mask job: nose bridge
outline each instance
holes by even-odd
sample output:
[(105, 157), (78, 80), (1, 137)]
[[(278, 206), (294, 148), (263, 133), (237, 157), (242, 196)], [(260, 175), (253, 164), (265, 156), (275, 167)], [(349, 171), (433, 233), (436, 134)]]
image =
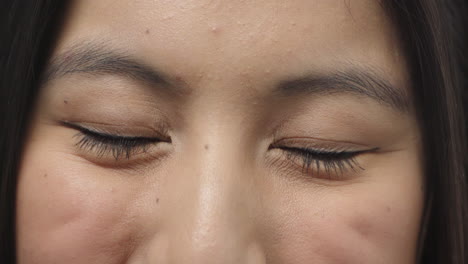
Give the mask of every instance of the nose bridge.
[(192, 161), (188, 163), (190, 168), (186, 168), (183, 177), (191, 178), (182, 188), (184, 193), (181, 197), (181, 204), (178, 209), (180, 217), (178, 221), (172, 222), (171, 248), (172, 256), (176, 261), (174, 263), (210, 263), (249, 263), (250, 261), (244, 258), (258, 259), (258, 252), (253, 258), (249, 252), (257, 252), (253, 236), (254, 226), (250, 213), (255, 205), (255, 200), (251, 195), (252, 179), (253, 175), (245, 161), (245, 148), (240, 139), (232, 136), (234, 133), (227, 127), (217, 126), (211, 129), (211, 133), (198, 139), (199, 144), (192, 144), (186, 156), (192, 157)]
[(232, 186), (232, 178), (224, 174), (226, 170), (214, 170), (204, 172), (200, 179), (197, 194), (192, 204), (192, 214), (186, 218), (187, 236), (187, 240), (178, 242), (187, 243), (187, 255), (194, 261), (200, 261), (200, 263), (209, 263), (214, 260), (225, 256), (234, 254), (236, 250), (240, 250), (246, 238), (246, 234), (251, 227), (248, 222), (242, 223), (242, 218), (248, 218), (238, 204), (241, 203), (239, 196), (235, 195), (237, 187)]

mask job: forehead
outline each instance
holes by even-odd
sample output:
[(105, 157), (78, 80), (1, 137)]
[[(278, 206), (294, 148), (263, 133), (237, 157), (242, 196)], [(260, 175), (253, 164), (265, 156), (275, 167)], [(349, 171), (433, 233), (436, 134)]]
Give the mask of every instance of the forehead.
[(311, 69), (325, 71), (339, 67), (347, 63), (362, 64), (376, 68), (388, 75), (398, 77), (402, 73), (394, 70), (401, 67), (402, 60), (395, 31), (380, 2), (376, 0), (294, 0), (286, 1), (264, 0), (248, 1), (206, 0), (179, 1), (171, 0), (142, 0), (138, 1), (110, 0), (77, 0), (72, 7), (59, 49), (63, 49), (79, 41), (103, 41), (128, 50), (145, 59), (148, 63), (183, 73), (196, 72), (200, 74), (211, 73), (218, 77), (221, 71), (229, 71), (252, 75), (258, 71), (276, 73), (292, 72), (299, 75)]

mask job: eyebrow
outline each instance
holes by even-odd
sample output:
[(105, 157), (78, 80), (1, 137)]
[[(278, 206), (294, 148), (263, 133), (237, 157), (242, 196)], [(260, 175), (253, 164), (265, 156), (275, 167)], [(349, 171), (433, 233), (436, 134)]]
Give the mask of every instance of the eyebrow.
[(313, 74), (300, 78), (284, 81), (279, 84), (276, 91), (284, 96), (296, 95), (319, 94), (351, 94), (365, 97), (373, 100), (380, 104), (385, 105), (398, 112), (407, 113), (410, 107), (410, 104), (406, 90), (395, 87), (390, 82), (374, 72), (368, 69), (364, 69), (354, 66), (350, 70), (342, 71), (338, 71), (331, 74), (322, 75), (318, 74)]
[[(108, 47), (104, 45), (87, 43), (74, 46), (66, 52), (52, 59), (43, 77), (43, 83), (75, 73), (84, 73), (94, 75), (117, 75), (136, 80), (151, 86), (156, 86), (174, 94), (184, 92), (187, 88), (181, 80), (170, 76), (133, 58), (125, 53)], [(385, 105), (398, 112), (407, 113), (410, 107), (409, 97), (406, 90), (397, 88), (380, 75), (369, 69), (350, 64), (350, 69), (327, 74), (311, 74), (298, 78), (290, 79), (279, 82), (273, 93), (278, 96), (304, 96), (316, 94), (351, 94), (371, 99), (380, 104)]]
[(86, 43), (75, 45), (66, 52), (58, 55), (51, 60), (46, 70), (42, 79), (44, 84), (52, 80), (76, 73), (83, 73), (96, 76), (105, 75), (114, 75), (121, 76), (148, 84), (150, 86), (162, 85), (168, 87), (174, 91), (178, 90), (180, 92), (181, 88), (180, 79), (172, 78), (136, 59), (131, 57), (124, 52), (113, 49), (103, 45)]

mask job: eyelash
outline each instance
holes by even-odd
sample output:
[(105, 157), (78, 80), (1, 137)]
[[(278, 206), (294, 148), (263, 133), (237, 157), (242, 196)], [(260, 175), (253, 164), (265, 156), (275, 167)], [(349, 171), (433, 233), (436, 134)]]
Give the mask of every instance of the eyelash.
[[(327, 150), (281, 146), (275, 146), (271, 145), (270, 149), (276, 148), (284, 151), (287, 159), (296, 162), (299, 158), (302, 169), (302, 173), (309, 175), (315, 171), (319, 173), (322, 167), (326, 175), (334, 175), (339, 177), (345, 172), (350, 169), (355, 172), (357, 168), (364, 170), (356, 160), (357, 156), (364, 153), (373, 151), (376, 149), (360, 151)], [(127, 137), (108, 134), (95, 131), (76, 125), (67, 123), (66, 125), (80, 131), (77, 135), (80, 139), (76, 144), (79, 148), (88, 151), (96, 151), (97, 156), (101, 158), (107, 154), (111, 154), (116, 160), (123, 158), (130, 159), (131, 155), (140, 152), (145, 152), (150, 145), (162, 142), (170, 142), (170, 140), (164, 140), (159, 138), (137, 137)], [(314, 169), (310, 168), (314, 165)]]
[(316, 176), (314, 173), (321, 174), (321, 167), (329, 179), (334, 178), (340, 178), (343, 174), (349, 170), (356, 171), (357, 169), (364, 170), (359, 164), (356, 159), (358, 155), (376, 150), (377, 149), (358, 151), (328, 150), (279, 146), (278, 145), (270, 148), (278, 148), (285, 152), (286, 158), (294, 162), (299, 162), (302, 168), (302, 173), (309, 175)]
[(130, 159), (131, 155), (142, 152), (146, 152), (148, 148), (151, 144), (156, 144), (162, 142), (170, 142), (170, 138), (168, 139), (141, 137), (129, 137), (112, 135), (95, 131), (76, 125), (67, 123), (66, 125), (79, 131), (80, 132), (74, 136), (79, 137), (79, 141), (75, 145), (80, 148), (87, 151), (96, 151), (97, 156), (100, 158), (110, 153), (116, 161), (122, 158)]

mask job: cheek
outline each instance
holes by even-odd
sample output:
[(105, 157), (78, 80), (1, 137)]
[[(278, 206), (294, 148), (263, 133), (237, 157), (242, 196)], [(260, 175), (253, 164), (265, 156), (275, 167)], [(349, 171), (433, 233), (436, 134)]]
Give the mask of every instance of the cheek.
[[(319, 199), (304, 198), (302, 201), (290, 202), (287, 208), (280, 217), (276, 216), (270, 226), (275, 228), (269, 232), (276, 235), (270, 237), (270, 252), (274, 252), (270, 263), (324, 263), (328, 264), (365, 263), (414, 263), (419, 222), (419, 212), (418, 203), (408, 205), (385, 199), (374, 198), (356, 195), (347, 198), (325, 194)], [(316, 201), (320, 201), (319, 206)]]
[(130, 191), (131, 187), (117, 180), (102, 180), (104, 176), (86, 167), (83, 163), (55, 154), (46, 157), (31, 150), (25, 154), (19, 177), (17, 208), (17, 230), (19, 263), (116, 263), (130, 253), (135, 237), (134, 227), (135, 223), (131, 224), (131, 206), (135, 198)]

